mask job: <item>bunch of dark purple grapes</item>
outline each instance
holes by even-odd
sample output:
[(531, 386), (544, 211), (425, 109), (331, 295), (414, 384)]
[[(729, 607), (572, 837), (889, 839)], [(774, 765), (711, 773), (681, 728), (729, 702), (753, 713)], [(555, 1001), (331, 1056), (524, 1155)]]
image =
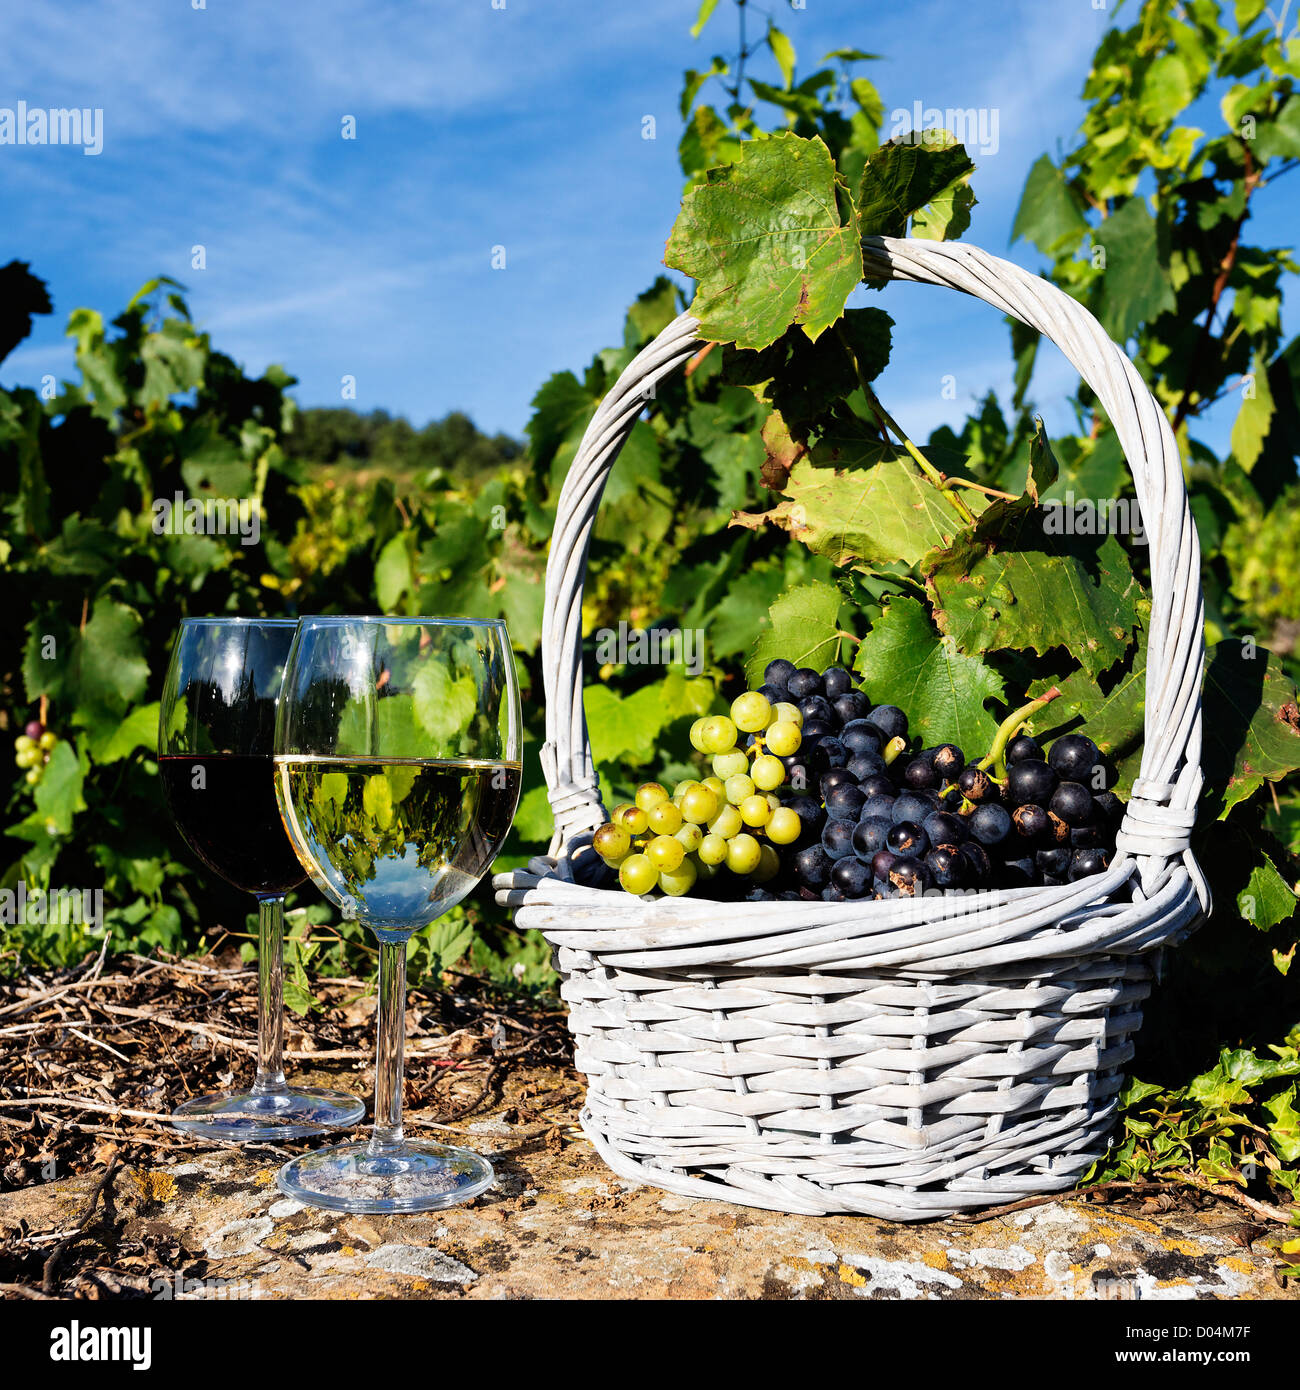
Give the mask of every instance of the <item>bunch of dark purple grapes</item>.
[(1094, 741), (1078, 733), (1058, 737), (1047, 752), (1027, 734), (1010, 739), (1005, 749), (1006, 778), (999, 779), (952, 743), (916, 750), (909, 742), (907, 714), (893, 704), (872, 706), (846, 669), (834, 666), (820, 673), (779, 658), (767, 666), (761, 691), (771, 702), (793, 702), (803, 715), (800, 751), (783, 759), (789, 782), (778, 791), (803, 822), (801, 836), (783, 855), (780, 877), (748, 895), (752, 901), (815, 899), (830, 901), (919, 895), (927, 891), (1066, 884), (1101, 872), (1109, 866), (1124, 805), (1107, 787), (1110, 776)]

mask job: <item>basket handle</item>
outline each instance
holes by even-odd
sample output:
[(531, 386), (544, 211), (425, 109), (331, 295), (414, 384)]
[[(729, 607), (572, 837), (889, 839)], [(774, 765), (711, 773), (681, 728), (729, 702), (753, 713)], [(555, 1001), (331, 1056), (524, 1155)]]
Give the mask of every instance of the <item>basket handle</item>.
[[(1057, 345), (1095, 394), (1112, 422), (1130, 468), (1150, 552), (1152, 595), (1145, 688), (1144, 751), (1116, 847), (1137, 860), (1144, 889), (1150, 892), (1171, 858), (1184, 858), (1204, 908), (1210, 902), (1204, 880), (1187, 847), (1201, 784), (1201, 687), (1205, 665), (1199, 540), (1189, 506), (1178, 449), (1170, 424), (1132, 363), (1083, 306), (1043, 278), (968, 244), (874, 237), (863, 240), (865, 261), (874, 276), (943, 286), (974, 296), (1037, 330)], [(569, 837), (596, 828), (606, 819), (591, 754), (582, 701), (582, 593), (591, 532), (606, 480), (631, 429), (658, 385), (703, 346), (696, 318), (683, 313), (631, 361), (600, 404), (582, 439), (561, 491), (547, 569), (542, 639), (547, 739), (541, 754), (556, 824), (550, 854), (562, 854)]]

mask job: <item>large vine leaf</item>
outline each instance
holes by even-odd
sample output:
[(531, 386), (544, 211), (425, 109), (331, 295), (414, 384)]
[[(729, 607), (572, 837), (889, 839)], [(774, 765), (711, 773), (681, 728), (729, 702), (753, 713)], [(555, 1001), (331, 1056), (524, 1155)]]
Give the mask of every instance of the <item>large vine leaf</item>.
[(1012, 229), (1012, 241), (1024, 236), (1045, 254), (1052, 254), (1055, 249), (1077, 244), (1088, 231), (1088, 224), (1062, 174), (1048, 155), (1044, 154), (1033, 165), (1026, 180)]
[(950, 548), (926, 561), (926, 580), (933, 596), (936, 622), (967, 654), (1009, 649), (1032, 650), (1041, 655), (1056, 647), (1068, 649), (1090, 676), (1097, 677), (1125, 655), (1138, 622), (1141, 590), (1124, 549), (1112, 534), (1102, 538), (1054, 533), (1072, 512), (1037, 507), (1037, 495), (1055, 478), (1056, 468), (1040, 424), (1031, 453), (1031, 465), (1025, 493), (1017, 500), (993, 502)]
[(816, 582), (791, 588), (769, 608), (769, 627), (760, 634), (746, 668), (751, 686), (757, 688), (767, 663), (778, 657), (821, 671), (836, 659), (841, 638), (838, 616), (842, 601), (840, 593), (831, 585)]
[(782, 490), (786, 497), (767, 513), (735, 513), (731, 524), (758, 529), (768, 523), (777, 525), (837, 566), (867, 571), (877, 565), (900, 560), (913, 565), (935, 548), (949, 546), (960, 520), (909, 455), (867, 437), (864, 431), (860, 436), (824, 439), (791, 468)]
[(1291, 917), (1296, 912), (1298, 900), (1295, 892), (1282, 875), (1270, 856), (1262, 850), (1257, 850), (1256, 859), (1245, 887), (1237, 894), (1237, 906), (1241, 917), (1261, 930), (1268, 930)]
[(873, 702), (896, 704), (908, 712), (910, 733), (928, 746), (947, 741), (955, 742), (971, 756), (983, 751), (991, 741), (999, 722), (986, 708), (986, 700), (1004, 696), (1003, 680), (979, 659), (960, 654), (952, 638), (936, 632), (921, 602), (907, 597), (893, 597), (859, 647), (854, 667), (862, 676), (862, 688)]
[(700, 321), (701, 336), (758, 350), (775, 342), (792, 324), (799, 324), (813, 341), (842, 314), (847, 297), (863, 276), (860, 234), (852, 197), (823, 142), (785, 132), (746, 143), (736, 163), (709, 170), (706, 182), (688, 191), (666, 247), (665, 263), (699, 281), (691, 311)]
[(1105, 264), (1098, 315), (1104, 329), (1118, 342), (1124, 342), (1143, 325), (1176, 306), (1168, 272), (1160, 254), (1157, 223), (1148, 210), (1144, 197), (1134, 195), (1093, 233), (1096, 243), (1104, 249)]
[(1202, 764), (1207, 782), (1223, 794), (1221, 817), (1260, 788), (1265, 781), (1276, 781), (1300, 768), (1300, 712), (1295, 685), (1286, 674), (1279, 657), (1249, 642), (1231, 641), (1219, 642), (1209, 655), (1203, 694), (1204, 743)]
[(975, 201), (965, 184), (975, 167), (964, 148), (947, 132), (927, 131), (884, 144), (868, 159), (863, 169), (858, 200), (859, 220), (863, 235), (905, 236), (908, 219), (931, 204), (922, 234), (934, 240), (959, 234), (969, 224), (969, 209)]

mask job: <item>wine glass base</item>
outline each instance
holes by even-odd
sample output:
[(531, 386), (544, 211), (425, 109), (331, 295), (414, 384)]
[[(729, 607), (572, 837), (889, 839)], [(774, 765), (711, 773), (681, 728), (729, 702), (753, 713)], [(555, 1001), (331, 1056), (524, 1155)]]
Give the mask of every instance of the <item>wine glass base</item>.
[(365, 1103), (349, 1093), (314, 1087), (287, 1087), (279, 1090), (222, 1092), (199, 1096), (184, 1103), (172, 1113), (172, 1124), (187, 1133), (214, 1140), (232, 1142), (275, 1141), (320, 1135), (356, 1124), (364, 1118)]
[(374, 1154), (367, 1143), (356, 1143), (318, 1150), (290, 1161), (279, 1170), (276, 1181), (280, 1191), (304, 1203), (333, 1210), (363, 1213), (408, 1212), (438, 1209), (464, 1203), (490, 1187), (495, 1177), (491, 1165), (479, 1155), (464, 1149), (423, 1141), (405, 1141), (394, 1147)]

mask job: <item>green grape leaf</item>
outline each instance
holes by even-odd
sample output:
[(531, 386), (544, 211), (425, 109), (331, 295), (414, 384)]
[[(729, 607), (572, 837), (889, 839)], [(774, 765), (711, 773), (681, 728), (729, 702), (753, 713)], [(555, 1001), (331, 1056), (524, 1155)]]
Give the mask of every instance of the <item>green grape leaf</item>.
[(1162, 259), (1156, 220), (1151, 216), (1144, 197), (1135, 194), (1093, 232), (1094, 242), (1105, 251), (1105, 268), (1100, 280), (1100, 302), (1097, 313), (1103, 328), (1115, 341), (1122, 343), (1135, 334), (1142, 325), (1175, 308), (1175, 299), (1167, 268)]
[(523, 841), (532, 843), (549, 841), (554, 827), (554, 818), (548, 797), (548, 787), (542, 782), (526, 791), (521, 798), (512, 826), (513, 830)]
[(51, 834), (66, 835), (71, 833), (74, 815), (87, 808), (82, 793), (87, 766), (79, 759), (68, 741), (60, 740), (51, 751), (50, 759), (35, 790), (34, 800), (37, 814), (43, 819), (46, 828)]
[(1287, 99), (1274, 119), (1263, 123), (1258, 131), (1257, 150), (1264, 158), (1300, 158), (1300, 95), (1292, 94)]
[(363, 807), (366, 814), (379, 829), (389, 829), (393, 820), (393, 799), (391, 786), (383, 773), (366, 777), (363, 787)]
[(700, 106), (695, 109), (685, 127), (678, 146), (679, 161), (683, 171), (689, 175), (696, 175), (715, 166), (733, 164), (741, 155), (743, 142), (738, 134), (723, 122), (711, 106)]
[(701, 0), (696, 20), (690, 31), (692, 38), (698, 38), (718, 5), (718, 0)]
[(107, 764), (119, 761), (142, 746), (152, 754), (157, 749), (159, 728), (160, 702), (154, 702), (135, 708), (105, 739), (91, 740), (89, 750), (92, 761), (97, 764)]
[(402, 531), (391, 537), (380, 552), (375, 564), (374, 579), (376, 596), (382, 612), (387, 614), (397, 612), (400, 599), (411, 588), (413, 580), (408, 532)]
[(858, 199), (858, 215), (862, 235), (905, 236), (908, 219), (929, 205), (935, 205), (926, 223), (930, 239), (944, 239), (934, 233), (941, 231), (956, 234), (969, 223), (969, 207), (975, 202), (966, 183), (975, 167), (964, 148), (946, 132), (924, 131), (902, 140), (893, 140), (883, 145), (869, 157), (863, 169)]
[(896, 704), (908, 713), (910, 733), (928, 747), (951, 740), (972, 756), (989, 746), (999, 721), (985, 707), (989, 698), (1001, 699), (1005, 693), (1002, 678), (979, 659), (961, 654), (951, 637), (936, 632), (920, 600), (896, 595), (886, 603), (882, 613), (860, 644), (853, 667), (862, 677), (862, 688), (874, 703)]
[(703, 677), (687, 677), (681, 667), (672, 667), (660, 682), (645, 686), (628, 696), (620, 697), (602, 683), (584, 688), (584, 710), (595, 760), (600, 764), (621, 758), (642, 765), (657, 756), (657, 745), (661, 731), (676, 719), (689, 715), (693, 719), (708, 711), (714, 703), (713, 682)]
[(756, 689), (762, 680), (762, 673), (769, 662), (782, 656), (798, 666), (823, 670), (837, 659), (842, 638), (838, 618), (843, 599), (838, 590), (828, 584), (815, 582), (790, 589), (772, 604), (768, 611), (768, 628), (759, 634), (745, 669), (752, 687)]
[(796, 59), (795, 49), (791, 41), (785, 33), (769, 22), (767, 34), (767, 42), (782, 74), (785, 88), (788, 92), (793, 83)]
[(138, 404), (145, 410), (166, 408), (173, 396), (190, 391), (202, 381), (207, 355), (206, 338), (196, 333), (191, 325), (180, 320), (168, 319), (157, 332), (148, 334), (141, 345), (140, 355), (145, 371), (143, 386), (137, 394)]
[(735, 164), (709, 170), (707, 182), (689, 190), (667, 244), (665, 263), (699, 281), (691, 312), (700, 319), (703, 338), (758, 350), (771, 345), (793, 324), (799, 324), (813, 341), (841, 316), (848, 295), (862, 278), (862, 256), (857, 217), (849, 190), (836, 172), (830, 152), (820, 138), (806, 139), (786, 132), (745, 143)]
[(1295, 914), (1298, 900), (1296, 894), (1278, 870), (1272, 858), (1259, 848), (1246, 885), (1237, 895), (1237, 907), (1242, 918), (1262, 930), (1268, 930)]
[[(912, 235), (919, 238), (940, 241), (957, 239), (969, 228), (971, 212), (977, 201), (969, 182), (969, 176), (976, 166), (968, 161), (969, 167), (966, 173), (956, 178), (932, 197), (926, 205), (915, 212), (912, 219)], [(964, 149), (949, 131), (927, 131), (925, 135), (927, 146), (932, 149), (957, 147), (965, 153)]]
[[(441, 664), (427, 663), (421, 666), (412, 683), (414, 715), (420, 725), (437, 739), (458, 745), (463, 732), (468, 729), (477, 707), (477, 697), (473, 678), (469, 675), (454, 676)], [(387, 701), (380, 701), (381, 708)]]
[(1088, 224), (1060, 170), (1045, 153), (1033, 165), (1026, 180), (1012, 228), (1012, 241), (1024, 237), (1045, 254), (1049, 255), (1077, 244), (1089, 232)]
[(1125, 795), (1138, 773), (1143, 743), (1147, 655), (1145, 630), (1139, 626), (1137, 645), (1128, 658), (1096, 679), (1080, 668), (1062, 680), (1048, 678), (1032, 683), (1027, 693), (1035, 699), (1056, 685), (1061, 695), (1036, 716), (1031, 729), (1036, 737), (1077, 730), (1084, 731), (1114, 763), (1119, 777), (1116, 789)]
[(1232, 428), (1230, 439), (1230, 450), (1234, 459), (1247, 474), (1251, 473), (1263, 450), (1274, 416), (1275, 408), (1267, 366), (1256, 353), (1252, 361), (1252, 372), (1246, 379), (1249, 396), (1243, 391), (1242, 401)]
[(1300, 768), (1300, 709), (1295, 688), (1278, 656), (1251, 643), (1232, 640), (1219, 643), (1209, 653), (1203, 696), (1204, 745), (1201, 764), (1208, 784), (1223, 794), (1221, 817), (1269, 781), (1276, 781)]
[(1112, 534), (1098, 545), (1093, 537), (1045, 534), (1044, 522), (1060, 515), (1059, 509), (1034, 509), (1020, 514), (995, 538), (980, 534), (992, 507), (981, 516), (974, 532), (965, 532), (956, 545), (928, 564), (927, 581), (934, 599), (936, 623), (968, 654), (1011, 649), (1031, 650), (1042, 656), (1055, 647), (1067, 650), (1094, 679), (1125, 655), (1139, 621), (1138, 602), (1143, 596), (1124, 548)]
[(783, 487), (784, 499), (766, 513), (735, 513), (731, 525), (760, 529), (769, 522), (783, 529), (835, 565), (864, 571), (899, 559), (911, 566), (931, 551), (949, 545), (961, 521), (910, 456), (863, 435), (825, 438), (804, 458), (794, 464)]

